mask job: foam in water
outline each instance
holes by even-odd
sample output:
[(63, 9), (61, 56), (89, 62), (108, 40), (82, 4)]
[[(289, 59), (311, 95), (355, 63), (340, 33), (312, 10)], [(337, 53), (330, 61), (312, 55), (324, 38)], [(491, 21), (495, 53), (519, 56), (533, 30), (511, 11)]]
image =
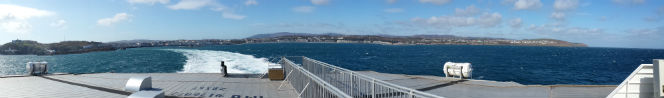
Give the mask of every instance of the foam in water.
[(220, 73), (221, 69), (220, 62), (224, 61), (228, 68), (228, 73), (265, 73), (268, 68), (268, 64), (274, 64), (270, 62), (265, 58), (257, 58), (251, 55), (222, 51), (203, 50), (183, 49), (165, 49), (167, 50), (177, 52), (182, 54), (187, 57), (186, 63), (181, 71), (177, 73)]

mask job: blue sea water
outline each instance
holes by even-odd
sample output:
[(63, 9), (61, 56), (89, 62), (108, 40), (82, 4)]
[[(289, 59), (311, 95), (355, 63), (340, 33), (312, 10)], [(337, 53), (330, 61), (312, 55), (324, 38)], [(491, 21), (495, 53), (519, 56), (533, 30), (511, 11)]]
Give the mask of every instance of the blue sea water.
[(232, 73), (260, 73), (265, 71), (270, 63), (281, 56), (305, 56), (345, 68), (353, 70), (368, 70), (387, 73), (419, 75), (428, 75), (443, 76), (442, 67), (444, 62), (468, 62), (472, 63), (474, 70), (472, 78), (479, 79), (501, 81), (512, 81), (524, 84), (591, 84), (602, 85), (606, 84), (613, 85), (618, 84), (641, 64), (652, 64), (652, 59), (664, 58), (664, 50), (660, 49), (595, 48), (590, 47), (545, 47), (523, 46), (485, 46), (463, 45), (388, 45), (366, 44), (336, 44), (314, 43), (267, 43), (265, 44), (250, 44), (219, 46), (210, 46), (189, 48), (185, 47), (167, 47), (137, 48), (124, 50), (78, 54), (46, 56), (22, 55), (0, 55), (0, 75), (25, 74), (25, 62), (32, 61), (49, 61), (49, 72), (80, 73), (115, 72), (122, 73), (151, 73), (155, 72), (162, 73), (210, 73), (219, 72), (219, 61), (226, 61)]

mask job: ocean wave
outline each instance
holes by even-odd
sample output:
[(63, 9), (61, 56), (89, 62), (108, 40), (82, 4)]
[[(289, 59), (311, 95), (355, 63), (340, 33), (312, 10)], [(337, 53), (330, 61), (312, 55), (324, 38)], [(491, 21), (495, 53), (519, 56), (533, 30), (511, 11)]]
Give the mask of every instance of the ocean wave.
[(268, 65), (273, 63), (269, 62), (267, 58), (258, 58), (251, 55), (230, 52), (224, 51), (202, 50), (186, 49), (165, 49), (165, 50), (177, 52), (182, 54), (187, 57), (186, 63), (181, 71), (178, 71), (178, 73), (220, 73), (221, 69), (220, 62), (224, 61), (228, 68), (228, 73), (263, 73), (267, 71)]

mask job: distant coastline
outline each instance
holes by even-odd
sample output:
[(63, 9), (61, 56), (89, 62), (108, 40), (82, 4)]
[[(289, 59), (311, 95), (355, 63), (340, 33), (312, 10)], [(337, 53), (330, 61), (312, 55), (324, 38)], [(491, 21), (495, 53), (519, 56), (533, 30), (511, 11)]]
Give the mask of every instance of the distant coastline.
[(248, 43), (283, 42), (310, 42), (333, 43), (369, 43), (373, 44), (396, 45), (500, 45), (523, 46), (549, 46), (572, 47), (587, 47), (587, 45), (582, 43), (575, 43), (553, 39), (529, 39), (519, 40), (500, 38), (476, 37), (461, 37), (450, 35), (424, 35), (402, 36), (380, 35), (345, 35), (332, 33), (322, 34), (294, 33), (281, 32), (283, 33), (263, 34), (256, 35), (243, 39)]
[(15, 40), (0, 46), (0, 54), (5, 55), (50, 55), (71, 54), (92, 52), (101, 51), (106, 51), (121, 50), (129, 48), (152, 47), (172, 46), (193, 47), (215, 45), (230, 45), (254, 43), (291, 43), (295, 42), (302, 43), (358, 43), (371, 44), (394, 45), (496, 45), (519, 46), (545, 46), (568, 47), (587, 47), (587, 45), (582, 43), (575, 43), (553, 39), (531, 39), (517, 40), (501, 38), (471, 37), (461, 37), (450, 35), (424, 35), (402, 36), (380, 35), (345, 35), (333, 33), (321, 34), (298, 33), (280, 32), (281, 33), (261, 34), (242, 39), (225, 40), (215, 39), (191, 40), (126, 40), (106, 43), (90, 41), (65, 41), (56, 43), (44, 44), (35, 41), (27, 40)]

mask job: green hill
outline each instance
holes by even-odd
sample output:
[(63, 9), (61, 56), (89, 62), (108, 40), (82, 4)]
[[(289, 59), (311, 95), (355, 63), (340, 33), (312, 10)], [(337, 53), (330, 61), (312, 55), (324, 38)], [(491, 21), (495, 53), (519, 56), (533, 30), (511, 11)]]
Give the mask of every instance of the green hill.
[(25, 54), (33, 54), (40, 55), (47, 54), (47, 47), (44, 45), (35, 41), (27, 40), (15, 40), (13, 41), (5, 44), (1, 46), (0, 47), (0, 54), (18, 55)]
[(65, 41), (57, 43), (45, 44), (39, 43), (35, 41), (27, 40), (15, 40), (0, 46), (0, 54), (9, 55), (41, 55), (62, 54), (83, 53), (88, 52), (97, 51), (101, 51), (116, 50), (112, 46), (104, 44), (100, 42), (84, 41)]

